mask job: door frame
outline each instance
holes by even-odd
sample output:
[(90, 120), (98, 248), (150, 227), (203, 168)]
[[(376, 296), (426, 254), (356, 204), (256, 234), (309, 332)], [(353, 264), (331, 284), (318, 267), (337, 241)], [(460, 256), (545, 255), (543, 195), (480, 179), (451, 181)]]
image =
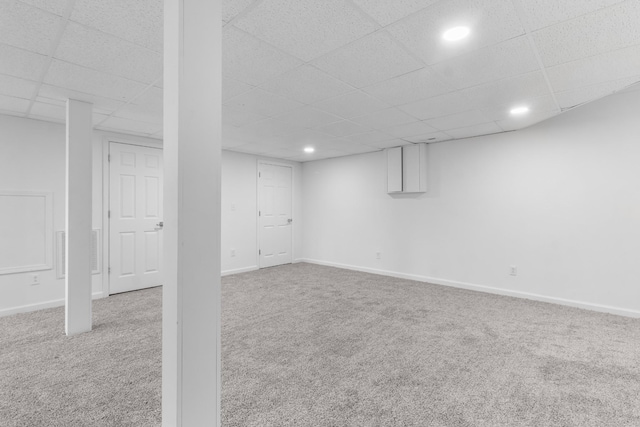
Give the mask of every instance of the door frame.
[(258, 269), (264, 268), (260, 264), (260, 254), (259, 254), (262, 230), (261, 230), (259, 213), (260, 209), (260, 197), (261, 193), (260, 182), (260, 167), (263, 165), (269, 165), (291, 168), (291, 214), (293, 221), (291, 225), (291, 264), (295, 263), (294, 248), (294, 244), (295, 240), (294, 236), (296, 219), (294, 213), (294, 203), (295, 199), (294, 196), (295, 192), (294, 183), (295, 181), (294, 176), (295, 166), (289, 163), (260, 159), (257, 160), (256, 175), (256, 209), (255, 213), (257, 233), (256, 234), (257, 241), (256, 242), (256, 265)]
[(110, 293), (110, 223), (108, 214), (110, 209), (110, 166), (109, 162), (110, 144), (115, 143), (127, 145), (138, 146), (163, 150), (163, 146), (162, 141), (154, 142), (150, 140), (145, 141), (114, 136), (103, 136), (102, 145), (102, 267), (102, 292), (104, 297), (108, 297)]

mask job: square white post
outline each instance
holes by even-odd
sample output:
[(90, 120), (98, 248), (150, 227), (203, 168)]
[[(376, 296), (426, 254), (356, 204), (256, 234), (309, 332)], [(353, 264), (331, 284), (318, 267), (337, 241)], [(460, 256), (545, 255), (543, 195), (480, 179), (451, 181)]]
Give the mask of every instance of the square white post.
[(221, 146), (221, 14), (219, 1), (197, 0), (164, 0), (164, 170), (165, 234), (163, 306), (163, 353), (162, 406), (164, 427), (220, 427), (220, 168)]
[(65, 261), (65, 331), (68, 336), (89, 331), (92, 327), (92, 276), (91, 272), (92, 234), (92, 104), (71, 99), (67, 101), (66, 130), (66, 209), (65, 220), (66, 238)]

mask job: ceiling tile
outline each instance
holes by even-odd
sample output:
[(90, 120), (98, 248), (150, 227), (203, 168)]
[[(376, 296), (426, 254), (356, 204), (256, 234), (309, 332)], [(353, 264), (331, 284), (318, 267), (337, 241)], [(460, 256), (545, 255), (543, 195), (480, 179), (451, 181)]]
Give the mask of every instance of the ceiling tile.
[(266, 119), (258, 121), (244, 126), (245, 129), (253, 131), (265, 138), (283, 135), (303, 130), (303, 127), (297, 126), (282, 122), (279, 118), (267, 118)]
[(100, 128), (120, 132), (133, 132), (138, 134), (149, 135), (154, 134), (162, 130), (162, 125), (152, 124), (116, 117), (111, 117), (99, 125)]
[(239, 14), (244, 11), (247, 7), (256, 2), (256, 0), (222, 0), (222, 22), (228, 22), (235, 18)]
[[(88, 94), (72, 90), (57, 87), (46, 84), (41, 86), (38, 95), (42, 97), (64, 102), (65, 103), (68, 98), (89, 102), (93, 104), (94, 111), (99, 111), (111, 113), (124, 105), (124, 102), (98, 96)], [(49, 103), (54, 103), (50, 101), (46, 101)]]
[(453, 129), (486, 123), (491, 120), (479, 110), (472, 110), (464, 112), (442, 117), (437, 118), (426, 121), (429, 125), (439, 130), (446, 131)]
[(451, 91), (451, 90), (434, 71), (429, 68), (424, 68), (369, 86), (362, 88), (363, 91), (392, 105), (400, 105), (409, 103), (439, 95)]
[(141, 83), (82, 67), (58, 60), (53, 60), (44, 81), (48, 84), (94, 95), (115, 99), (122, 101), (128, 101), (147, 88)]
[(239, 107), (226, 105), (222, 105), (222, 122), (226, 124), (230, 124), (233, 126), (240, 127), (262, 120), (266, 118), (266, 116), (253, 112), (246, 108)]
[(497, 124), (505, 131), (510, 131), (522, 129), (545, 120), (560, 114), (556, 111), (543, 111), (541, 112), (536, 112), (525, 117), (511, 118), (511, 117), (506, 119), (497, 121)]
[(628, 1), (618, 5), (600, 10), (587, 15), (542, 29), (532, 35), (543, 63), (548, 67), (582, 58), (596, 55), (634, 45), (640, 44), (640, 1)]
[(35, 99), (36, 102), (40, 102), (42, 103), (55, 105), (66, 108), (66, 100), (62, 100), (44, 97), (42, 96), (37, 96)]
[(454, 138), (458, 139), (476, 136), (485, 135), (503, 132), (502, 128), (498, 126), (495, 122), (490, 122), (488, 123), (478, 124), (466, 127), (456, 129), (448, 130), (447, 133)]
[(267, 151), (262, 155), (269, 157), (287, 159), (302, 155), (301, 150), (292, 150), (284, 148), (279, 148), (281, 149), (276, 149)]
[(94, 127), (105, 121), (109, 116), (110, 115), (100, 113), (96, 113), (95, 110), (92, 115), (92, 120)]
[(62, 60), (96, 70), (112, 74), (148, 84), (152, 83), (162, 75), (163, 63), (162, 55), (158, 53), (111, 35), (70, 22), (67, 26), (56, 51), (55, 57)]
[(609, 6), (626, 1), (624, 0), (564, 0), (560, 1), (540, 0), (525, 0), (520, 2), (525, 13), (523, 19), (530, 31), (535, 30), (584, 15)]
[[(434, 64), (448, 59), (525, 34), (511, 0), (452, 0), (442, 1), (389, 27), (388, 31), (398, 40), (418, 55), (428, 64)], [(466, 26), (470, 27), (472, 34), (466, 39), (454, 42), (448, 42), (442, 39), (442, 34), (448, 29), (457, 26)]]
[(314, 107), (321, 109), (346, 119), (371, 113), (384, 109), (389, 108), (389, 105), (370, 96), (360, 91), (355, 91), (350, 93), (316, 103)]
[(253, 86), (247, 84), (234, 79), (229, 77), (223, 77), (222, 82), (222, 102), (226, 101), (234, 97), (247, 92), (253, 88)]
[(433, 67), (443, 78), (445, 82), (456, 88), (465, 88), (497, 80), (538, 70), (539, 66), (535, 55), (526, 37), (518, 37), (496, 45), (489, 47), (442, 62)]
[(119, 37), (126, 40), (133, 42), (157, 52), (162, 52), (163, 40), (163, 0), (137, 0), (124, 3), (120, 0), (76, 0), (74, 9), (71, 16), (71, 20)]
[(442, 132), (433, 132), (431, 133), (418, 135), (402, 138), (406, 141), (414, 143), (430, 143), (446, 141), (452, 139), (452, 137), (446, 133)]
[(222, 51), (223, 49), (222, 65), (223, 75), (234, 78), (248, 84), (256, 86), (261, 84), (302, 64), (302, 62), (292, 56), (282, 52), (250, 35), (243, 32), (232, 26), (226, 26), (223, 31)]
[(353, 91), (353, 87), (325, 73), (310, 65), (303, 65), (280, 76), (262, 85), (261, 87), (274, 93), (286, 96), (297, 101), (307, 104), (311, 104), (319, 101)]
[(277, 117), (282, 122), (287, 125), (306, 128), (314, 128), (341, 120), (340, 117), (318, 109), (309, 106), (305, 106), (286, 113)]
[(257, 88), (243, 94), (237, 96), (225, 102), (226, 106), (233, 107), (240, 112), (244, 111), (248, 114), (255, 114), (260, 115), (264, 118), (278, 115), (303, 106), (303, 104), (289, 99)]
[(30, 101), (26, 99), (9, 96), (4, 95), (0, 95), (0, 110), (23, 114), (26, 113), (30, 103)]
[(393, 139), (393, 136), (379, 131), (374, 131), (366, 133), (359, 134), (346, 137), (348, 140), (355, 143), (371, 145), (371, 143), (377, 142), (386, 141)]
[(431, 126), (425, 122), (420, 121), (416, 121), (416, 122), (399, 125), (384, 129), (384, 133), (387, 133), (393, 136), (398, 138), (402, 138), (409, 137), (417, 135), (431, 133), (439, 130)]
[(380, 149), (376, 147), (369, 146), (361, 144), (350, 142), (347, 141), (340, 145), (338, 149), (346, 152), (352, 154), (361, 154), (370, 152), (379, 151)]
[(159, 110), (154, 107), (150, 107), (132, 104), (127, 104), (115, 112), (114, 115), (118, 117), (155, 124), (162, 125), (163, 121), (162, 109)]
[(257, 132), (248, 129), (235, 127), (226, 125), (223, 122), (222, 131), (222, 138), (223, 140), (227, 139), (235, 141), (243, 142), (247, 144), (252, 143), (257, 143), (262, 142), (265, 138)]
[[(327, 150), (323, 149), (312, 153), (303, 153), (293, 157), (287, 158), (288, 161), (305, 162), (311, 161), (315, 161), (338, 157), (348, 155), (348, 153), (345, 153), (338, 150), (334, 150), (328, 149)], [(268, 155), (271, 156), (271, 154)]]
[(315, 145), (328, 142), (335, 139), (335, 137), (316, 130), (308, 129), (303, 129), (303, 130), (275, 137), (263, 139), (265, 143), (273, 146), (284, 147), (299, 147), (301, 148), (307, 145)]
[(15, 0), (0, 0), (0, 39), (3, 43), (34, 52), (46, 55), (50, 53), (52, 40), (56, 36), (62, 21), (60, 17), (40, 9), (36, 8)]
[(374, 113), (352, 118), (352, 121), (374, 129), (382, 129), (397, 125), (408, 123), (416, 121), (416, 117), (410, 115), (396, 108), (389, 108), (387, 109), (381, 110)]
[(382, 149), (385, 148), (398, 147), (396, 146), (410, 145), (405, 140), (397, 138), (393, 139), (389, 139), (391, 140), (373, 142), (366, 144), (374, 147)]
[(152, 109), (158, 112), (162, 113), (163, 109), (163, 90), (159, 88), (154, 86), (155, 87), (149, 87), (143, 92), (136, 97), (133, 101), (134, 104), (137, 105)]
[[(490, 121), (508, 120), (516, 122), (521, 121), (526, 121), (528, 116), (534, 116), (540, 113), (552, 112), (559, 113), (559, 109), (551, 96), (544, 96), (535, 98), (525, 99), (516, 105), (512, 104), (488, 107), (481, 110)], [(528, 113), (522, 116), (512, 116), (509, 111), (516, 106), (527, 106), (530, 110)]]
[(29, 99), (33, 96), (36, 85), (35, 82), (14, 77), (0, 74), (0, 94), (21, 98)]
[(327, 133), (333, 135), (337, 137), (343, 137), (352, 135), (356, 134), (365, 133), (371, 130), (370, 128), (353, 122), (346, 120), (329, 124), (318, 128), (319, 131)]
[(30, 113), (29, 117), (40, 118), (52, 120), (59, 122), (66, 122), (66, 107), (61, 106), (52, 104), (39, 102), (35, 102), (32, 107)]
[(636, 76), (640, 67), (640, 45), (635, 46), (571, 62), (548, 68), (547, 73), (552, 86), (555, 91), (564, 91), (590, 85)]
[(68, 0), (19, 0), (22, 2), (38, 8), (42, 9), (60, 16), (63, 16), (69, 4)]
[(640, 81), (640, 73), (639, 75), (623, 79), (611, 81), (573, 89), (556, 93), (556, 98), (561, 108), (564, 109), (570, 108), (589, 102), (593, 101), (616, 92), (623, 88)]
[(449, 93), (398, 107), (405, 112), (421, 120), (434, 118), (470, 110), (473, 108), (467, 99), (459, 93)]
[[(274, 148), (260, 143), (248, 143), (250, 144), (245, 144), (234, 146), (231, 151), (254, 154), (262, 154), (274, 150)], [(223, 140), (224, 142), (224, 135)]]
[(380, 31), (357, 41), (336, 51), (330, 53), (314, 61), (314, 65), (332, 75), (356, 87), (365, 87), (424, 67), (424, 64), (416, 59), (408, 53), (384, 31)]
[(0, 58), (3, 58), (0, 62), (0, 73), (30, 80), (38, 81), (44, 67), (47, 57), (42, 55), (33, 53), (0, 43)]
[(515, 103), (522, 99), (532, 98), (540, 96), (549, 95), (549, 90), (543, 73), (539, 71), (524, 74), (476, 86), (460, 91), (460, 94), (469, 100), (470, 104), (474, 107)]
[(376, 26), (356, 9), (350, 2), (342, 0), (264, 0), (234, 24), (234, 25), (263, 40), (305, 61), (310, 61), (376, 30)]
[(354, 0), (355, 3), (371, 16), (380, 24), (384, 26), (388, 25), (409, 15), (427, 7), (440, 0), (396, 0), (392, 1), (386, 0)]

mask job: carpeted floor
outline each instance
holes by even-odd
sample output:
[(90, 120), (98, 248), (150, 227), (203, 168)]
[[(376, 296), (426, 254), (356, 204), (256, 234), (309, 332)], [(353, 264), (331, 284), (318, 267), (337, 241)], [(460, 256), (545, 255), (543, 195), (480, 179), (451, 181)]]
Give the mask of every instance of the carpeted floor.
[[(640, 426), (640, 320), (625, 318), (554, 305), (480, 293), (307, 264), (296, 264), (223, 278), (223, 426), (510, 426)], [(0, 319), (0, 426), (158, 426), (160, 422), (160, 288), (115, 296), (94, 303), (95, 331), (69, 339), (62, 334), (63, 309), (54, 309)]]

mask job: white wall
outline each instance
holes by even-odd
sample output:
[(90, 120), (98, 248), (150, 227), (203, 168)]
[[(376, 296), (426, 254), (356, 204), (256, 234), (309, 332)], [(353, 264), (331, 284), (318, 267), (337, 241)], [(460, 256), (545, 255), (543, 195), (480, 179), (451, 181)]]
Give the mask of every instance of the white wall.
[[(300, 163), (273, 159), (235, 152), (223, 151), (222, 160), (222, 266), (223, 274), (258, 269), (257, 215), (257, 166), (259, 160), (270, 161), (293, 166), (293, 255), (294, 261), (302, 257), (302, 185), (301, 176), (302, 168)], [(231, 249), (235, 249), (236, 257), (231, 256)]]
[[(0, 115), (0, 190), (48, 191), (53, 193), (53, 232), (64, 230), (65, 186), (65, 125), (10, 116)], [(224, 151), (222, 158), (222, 271), (227, 273), (257, 269), (257, 160), (275, 160), (246, 154)], [(52, 236), (53, 269), (43, 271), (0, 275), (0, 316), (23, 311), (62, 305), (64, 301), (64, 280), (56, 278), (55, 263), (55, 236)], [(93, 138), (93, 228), (103, 230), (103, 170), (104, 146), (108, 141), (150, 144), (160, 146), (162, 141), (128, 135), (95, 131)], [(276, 160), (281, 163), (292, 164), (294, 173), (294, 260), (302, 257), (301, 163)], [(93, 297), (105, 296), (107, 288), (106, 277), (101, 274), (92, 276)], [(39, 274), (40, 285), (30, 285), (32, 274)], [(235, 249), (236, 257), (230, 257), (230, 249)], [(236, 207), (235, 211), (230, 210), (233, 203)], [(0, 239), (0, 245), (9, 243)]]
[[(310, 261), (452, 285), (557, 302), (640, 317), (640, 290), (637, 267), (640, 257), (640, 140), (640, 90), (612, 96), (521, 131), (435, 144), (429, 147), (429, 190), (426, 194), (393, 196), (386, 194), (386, 166), (383, 152), (305, 163), (303, 167), (304, 257)], [(518, 276), (509, 276), (510, 265), (517, 265)], [(374, 254), (383, 253), (379, 261)]]
[[(5, 190), (47, 191), (53, 193), (53, 232), (64, 230), (65, 194), (65, 125), (36, 120), (0, 115), (0, 189)], [(52, 236), (53, 269), (36, 272), (9, 274), (0, 275), (0, 316), (17, 312), (62, 305), (64, 301), (64, 280), (56, 278), (55, 262), (58, 255), (55, 251), (55, 236)], [(110, 139), (133, 142), (142, 142), (160, 144), (160, 141), (126, 135), (95, 131), (93, 137), (93, 228), (103, 230), (103, 142)], [(103, 274), (92, 275), (92, 290), (95, 298), (103, 296)], [(39, 274), (39, 285), (30, 285), (32, 274)], [(0, 239), (0, 245), (9, 243)]]

